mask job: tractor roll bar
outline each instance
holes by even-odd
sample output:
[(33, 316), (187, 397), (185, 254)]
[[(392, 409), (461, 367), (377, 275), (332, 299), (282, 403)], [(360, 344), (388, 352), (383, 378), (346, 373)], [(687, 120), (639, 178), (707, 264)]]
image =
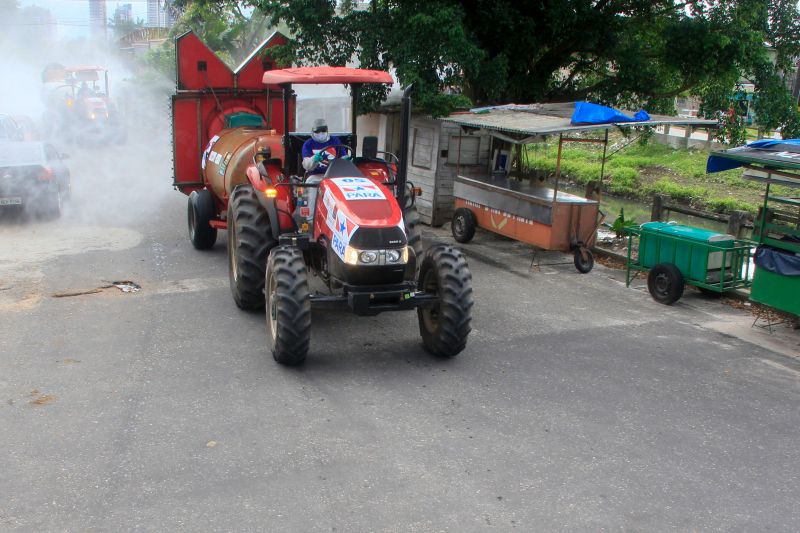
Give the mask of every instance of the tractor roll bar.
[(351, 140), (352, 148), (352, 154), (354, 157), (357, 153), (357, 111), (359, 99), (359, 93), (362, 83), (351, 83), (351, 95), (352, 99), (351, 104), (351, 119), (352, 141)]
[(282, 96), (283, 104), (283, 118), (284, 132), (283, 137), (284, 159), (284, 175), (288, 177), (290, 173), (289, 159), (290, 149), (290, 140), (289, 133), (290, 129), (289, 120), (289, 103), (292, 93), (291, 83), (287, 83), (282, 85), (281, 85), (283, 92)]
[(404, 207), (405, 188), (407, 180), (408, 162), (409, 142), (411, 111), (411, 101), (410, 94), (414, 85), (409, 85), (404, 91), (401, 103), (401, 144), (398, 171), (396, 178), (395, 177), (398, 203), (402, 207)]

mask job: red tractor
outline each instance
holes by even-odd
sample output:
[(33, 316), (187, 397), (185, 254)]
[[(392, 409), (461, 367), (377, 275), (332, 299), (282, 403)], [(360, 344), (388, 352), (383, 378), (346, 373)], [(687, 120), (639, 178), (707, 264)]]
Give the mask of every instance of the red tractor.
[[(188, 224), (191, 241), (198, 250), (213, 247), (218, 230), (227, 230), (230, 287), (237, 306), (249, 310), (265, 307), (269, 344), (276, 362), (289, 365), (303, 364), (309, 348), (312, 308), (346, 309), (360, 315), (375, 315), (386, 311), (417, 310), (424, 347), (435, 356), (452, 357), (464, 349), (470, 329), (472, 303), (471, 274), (463, 254), (452, 246), (442, 244), (423, 250), (414, 190), (406, 181), (410, 108), (409, 89), (403, 96), (401, 157), (377, 151), (377, 137), (365, 137), (361, 156), (357, 156), (356, 112), (360, 87), (366, 83), (393, 83), (387, 72), (337, 67), (311, 67), (276, 70), (260, 57), (264, 49), (286, 41), (278, 33), (269, 38), (233, 73), (191, 33), (178, 37), (178, 92), (173, 98), (175, 186), (189, 195)], [(295, 103), (292, 84), (349, 84), (352, 96), (352, 133), (340, 136), (344, 144), (333, 149), (324, 175), (299, 172), (299, 148), (310, 135), (293, 132)], [(317, 277), (325, 291), (311, 291), (309, 276)]]
[(49, 138), (59, 137), (64, 140), (84, 144), (94, 144), (114, 141), (121, 142), (125, 140), (125, 128), (118, 108), (110, 97), (109, 88), (108, 70), (100, 66), (87, 66), (67, 67), (54, 63), (46, 66), (42, 73), (43, 90), (42, 95), (46, 109), (43, 119), (43, 128)]

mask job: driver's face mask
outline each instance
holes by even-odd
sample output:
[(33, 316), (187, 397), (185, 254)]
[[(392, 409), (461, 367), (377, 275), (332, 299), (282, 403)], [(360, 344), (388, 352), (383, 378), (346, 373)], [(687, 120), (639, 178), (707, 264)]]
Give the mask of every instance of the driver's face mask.
[(312, 131), (312, 135), (311, 136), (314, 141), (319, 143), (323, 143), (327, 142), (330, 138), (327, 127), (321, 127)]

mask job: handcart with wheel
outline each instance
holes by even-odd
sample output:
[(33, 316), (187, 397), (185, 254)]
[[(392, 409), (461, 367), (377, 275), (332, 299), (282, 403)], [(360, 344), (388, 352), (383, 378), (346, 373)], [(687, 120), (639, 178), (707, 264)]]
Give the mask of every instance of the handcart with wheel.
[[(699, 228), (667, 222), (647, 222), (636, 228), (627, 228), (628, 242), (626, 268), (626, 287), (630, 285), (637, 272), (648, 272), (647, 285), (652, 298), (662, 304), (671, 305), (681, 298), (686, 284), (697, 287), (701, 292), (715, 295), (736, 289), (749, 287), (752, 282), (751, 256), (754, 245), (748, 241), (738, 240), (731, 236)], [(634, 247), (634, 241), (639, 245)]]
[[(582, 273), (590, 272), (594, 264), (592, 253), (596, 232), (603, 219), (597, 193), (590, 199), (560, 191), (562, 152), (564, 143), (585, 143), (603, 145), (598, 184), (603, 182), (610, 129), (653, 127), (661, 125), (681, 125), (691, 127), (715, 127), (716, 122), (709, 120), (653, 115), (643, 120), (638, 113), (635, 118), (617, 118), (592, 121), (575, 120), (578, 107), (587, 103), (552, 103), (547, 104), (515, 105), (511, 104), (455, 113), (441, 120), (446, 123), (458, 125), (460, 132), (451, 148), (457, 155), (453, 190), (454, 206), (452, 229), (455, 240), (462, 243), (470, 241), (478, 227), (531, 245), (537, 249), (573, 253), (575, 268)], [(512, 159), (516, 159), (519, 167), (525, 146), (558, 136), (558, 150), (553, 188), (509, 177)], [(488, 146), (487, 160), (491, 162), (487, 169), (472, 165), (468, 168), (469, 175), (462, 174), (461, 153), (463, 139), (480, 134), (488, 135), (488, 143), (482, 140), (477, 146)], [(595, 132), (604, 135), (586, 135)]]

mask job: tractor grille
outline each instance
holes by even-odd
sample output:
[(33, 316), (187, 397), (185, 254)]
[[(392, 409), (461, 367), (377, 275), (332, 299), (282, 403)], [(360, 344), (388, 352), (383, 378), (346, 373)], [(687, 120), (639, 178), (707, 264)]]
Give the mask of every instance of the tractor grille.
[(361, 250), (368, 250), (394, 248), (399, 248), (407, 244), (407, 241), (404, 232), (399, 227), (377, 228), (362, 228), (357, 230), (350, 241), (350, 245)]

